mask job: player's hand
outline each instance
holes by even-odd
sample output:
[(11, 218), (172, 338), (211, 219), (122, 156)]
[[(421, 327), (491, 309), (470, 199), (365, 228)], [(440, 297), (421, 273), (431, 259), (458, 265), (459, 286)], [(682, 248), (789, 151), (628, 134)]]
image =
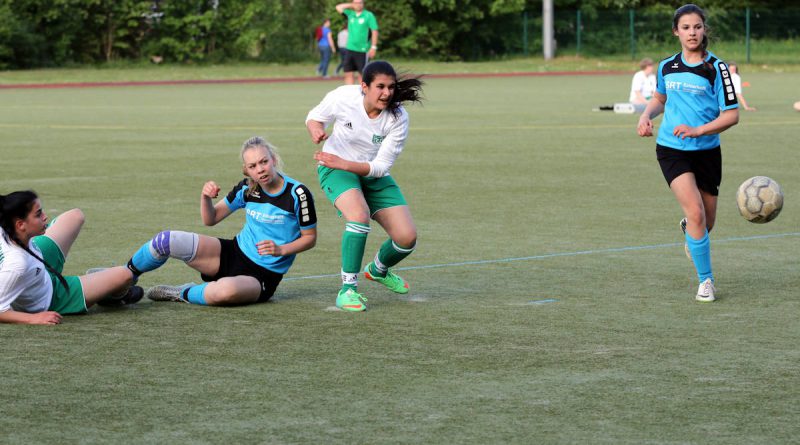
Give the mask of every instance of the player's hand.
[(314, 127), (309, 129), (309, 132), (313, 143), (318, 144), (328, 138), (328, 134), (325, 132), (324, 128), (318, 128)]
[(673, 135), (684, 139), (688, 137), (695, 138), (701, 135), (697, 127), (691, 127), (685, 124), (681, 124), (676, 126), (673, 131)]
[(337, 155), (320, 151), (316, 151), (314, 155), (314, 159), (318, 162), (318, 166), (319, 165), (334, 169), (342, 169), (343, 166), (341, 165), (342, 159)]
[(56, 312), (52, 311), (43, 312), (32, 314), (32, 316), (29, 323), (39, 325), (53, 325), (60, 324), (62, 320), (62, 315)]
[(374, 49), (370, 49), (367, 54), (369, 60), (373, 60), (374, 59), (376, 54), (376, 50)]
[(217, 197), (221, 189), (214, 181), (209, 181), (204, 184), (202, 191), (202, 197), (212, 198), (212, 199)]
[(639, 136), (644, 137), (653, 137), (653, 125), (651, 120), (646, 116), (642, 115), (639, 120), (637, 128), (637, 132)]
[(282, 247), (271, 240), (264, 240), (256, 243), (257, 250), (260, 255), (283, 256), (283, 251)]

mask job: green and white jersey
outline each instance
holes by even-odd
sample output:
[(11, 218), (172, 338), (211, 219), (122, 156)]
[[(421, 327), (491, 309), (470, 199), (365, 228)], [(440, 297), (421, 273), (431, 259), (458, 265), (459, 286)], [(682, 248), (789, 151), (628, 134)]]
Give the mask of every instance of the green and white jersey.
[(369, 177), (379, 177), (388, 176), (391, 167), (403, 149), (408, 135), (408, 114), (401, 105), (394, 113), (385, 109), (376, 119), (369, 119), (365, 109), (360, 85), (344, 85), (328, 93), (322, 101), (307, 114), (306, 123), (311, 120), (323, 123), (326, 128), (334, 122), (333, 130), (325, 143), (322, 151), (335, 154), (343, 159), (355, 162), (367, 162), (370, 166)]
[(360, 14), (351, 9), (345, 9), (343, 13), (348, 18), (348, 39), (346, 47), (347, 50), (367, 53), (372, 45), (369, 39), (369, 29), (378, 31), (378, 26), (377, 21), (373, 13), (367, 10), (362, 10)]
[[(53, 293), (53, 287), (50, 277), (43, 264), (10, 240), (4, 231), (0, 228), (0, 313), (11, 309), (22, 312), (33, 313), (47, 311), (51, 302)], [(41, 252), (32, 240), (29, 245), (30, 250), (41, 257)]]

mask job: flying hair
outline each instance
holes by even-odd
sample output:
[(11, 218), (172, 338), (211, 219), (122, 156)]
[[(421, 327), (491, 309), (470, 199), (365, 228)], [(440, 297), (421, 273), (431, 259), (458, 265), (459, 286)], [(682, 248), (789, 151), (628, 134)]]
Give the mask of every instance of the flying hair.
[(404, 73), (398, 76), (392, 65), (385, 61), (372, 61), (364, 68), (362, 77), (365, 84), (371, 85), (377, 75), (386, 75), (395, 79), (395, 91), (391, 98), (387, 107), (394, 115), (397, 115), (398, 110), (401, 105), (406, 102), (422, 103), (422, 87), (425, 83), (421, 80), (421, 76), (412, 76)]

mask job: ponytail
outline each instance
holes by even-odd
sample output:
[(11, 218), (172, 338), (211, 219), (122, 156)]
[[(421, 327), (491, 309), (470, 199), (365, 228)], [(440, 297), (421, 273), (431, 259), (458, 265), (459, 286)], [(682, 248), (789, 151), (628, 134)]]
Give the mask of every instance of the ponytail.
[(34, 191), (18, 191), (13, 192), (8, 195), (0, 195), (0, 226), (8, 237), (12, 241), (44, 265), (45, 269), (56, 277), (66, 289), (69, 289), (69, 285), (61, 273), (52, 268), (47, 262), (32, 251), (27, 244), (22, 242), (17, 236), (14, 226), (14, 222), (20, 219), (24, 219), (29, 215), (32, 210), (34, 201), (39, 198)]
[(20, 240), (18, 240), (15, 234), (14, 235), (10, 235), (11, 239), (28, 253), (43, 264), (46, 270), (50, 273), (56, 276), (59, 281), (65, 288), (65, 289), (69, 290), (69, 284), (60, 272), (51, 267), (45, 260), (34, 253), (28, 246), (23, 244)]

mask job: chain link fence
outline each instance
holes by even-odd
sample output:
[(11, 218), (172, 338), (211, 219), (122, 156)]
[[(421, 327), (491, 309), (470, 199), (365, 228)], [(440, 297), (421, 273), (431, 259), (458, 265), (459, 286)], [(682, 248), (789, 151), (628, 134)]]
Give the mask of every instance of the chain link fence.
[[(647, 56), (655, 58), (677, 52), (681, 48), (671, 31), (673, 10), (630, 10), (609, 11), (585, 10), (555, 10), (555, 40), (557, 57), (575, 55), (588, 57), (609, 56), (629, 57), (634, 60)], [(755, 62), (766, 58), (773, 62), (799, 63), (800, 56), (800, 9), (768, 10), (746, 8), (742, 9), (706, 9), (711, 42), (710, 49), (723, 48), (745, 63)], [(507, 41), (506, 54), (538, 55), (542, 50), (542, 22), (541, 11), (526, 11), (517, 19), (505, 18), (508, 29), (518, 29), (520, 34), (519, 42)], [(485, 57), (497, 54), (499, 49), (491, 47), (473, 50), (474, 54)]]

